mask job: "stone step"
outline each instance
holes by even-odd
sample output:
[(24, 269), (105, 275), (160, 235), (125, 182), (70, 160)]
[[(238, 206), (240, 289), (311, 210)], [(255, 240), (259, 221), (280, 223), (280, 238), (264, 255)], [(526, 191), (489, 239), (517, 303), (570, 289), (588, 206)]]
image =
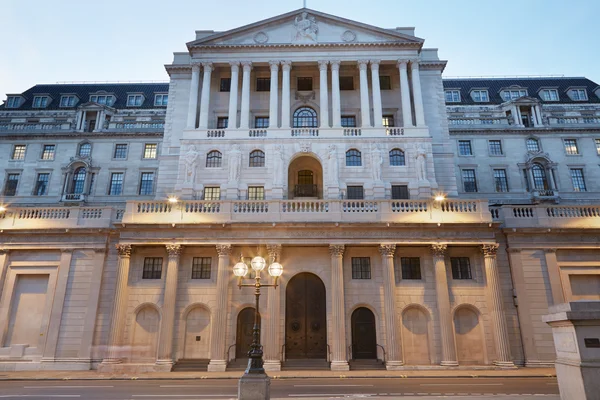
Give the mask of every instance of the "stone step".
[(356, 360), (350, 360), (349, 362), (350, 370), (386, 370), (385, 364), (381, 360), (375, 359), (358, 359)]
[(282, 366), (282, 370), (329, 370), (330, 366), (328, 362), (324, 359), (289, 359), (284, 362)]
[(230, 361), (227, 366), (226, 370), (229, 371), (244, 371), (247, 367), (248, 363), (248, 359), (246, 358), (241, 358), (243, 359), (238, 359)]
[(210, 359), (179, 359), (173, 366), (172, 371), (207, 371)]

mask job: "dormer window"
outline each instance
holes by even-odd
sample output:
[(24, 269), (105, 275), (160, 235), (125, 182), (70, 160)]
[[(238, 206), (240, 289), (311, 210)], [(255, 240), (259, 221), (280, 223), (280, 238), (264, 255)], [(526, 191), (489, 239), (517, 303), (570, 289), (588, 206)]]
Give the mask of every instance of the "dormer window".
[(114, 96), (110, 95), (94, 95), (90, 96), (90, 102), (94, 102), (103, 105), (111, 106), (113, 105), (115, 100)]
[(459, 90), (446, 90), (445, 93), (445, 101), (449, 103), (452, 102), (459, 102), (461, 101), (460, 92)]
[(33, 100), (33, 108), (46, 108), (49, 102), (49, 98), (46, 96), (35, 96)]
[(508, 90), (505, 90), (502, 92), (502, 96), (504, 100), (504, 101), (508, 101), (520, 98), (528, 95), (526, 89), (512, 89)]
[(540, 91), (540, 98), (545, 101), (557, 101), (559, 100), (558, 91), (555, 89), (544, 89)]
[(168, 104), (168, 94), (156, 94), (155, 97), (154, 105), (157, 106), (167, 106)]
[(74, 107), (77, 101), (77, 99), (75, 95), (63, 95), (61, 98), (60, 103), (60, 107)]
[(141, 106), (144, 100), (144, 97), (141, 95), (137, 94), (135, 95), (128, 95), (127, 102), (127, 106), (130, 107)]
[(471, 95), (474, 101), (477, 102), (489, 102), (489, 98), (488, 91), (486, 90), (471, 90)]
[(7, 98), (6, 107), (7, 108), (18, 108), (20, 105), (21, 101), (21, 97), (17, 96), (10, 96)]
[(572, 100), (577, 101), (584, 101), (588, 100), (587, 91), (584, 89), (572, 89), (568, 92)]

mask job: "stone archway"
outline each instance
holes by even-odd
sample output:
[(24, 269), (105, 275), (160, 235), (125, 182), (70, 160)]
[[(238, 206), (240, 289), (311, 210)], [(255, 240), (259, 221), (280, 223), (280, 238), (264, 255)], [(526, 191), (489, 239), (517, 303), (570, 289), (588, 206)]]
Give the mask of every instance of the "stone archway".
[(210, 329), (210, 312), (202, 306), (195, 306), (187, 314), (185, 318), (185, 327), (184, 346), (183, 359), (209, 359)]
[(424, 365), (431, 364), (429, 329), (430, 318), (425, 311), (419, 307), (413, 307), (406, 308), (402, 314), (402, 337), (404, 362), (408, 365)]
[(153, 363), (156, 361), (158, 340), (160, 321), (160, 316), (156, 308), (148, 305), (140, 309), (136, 314), (133, 329), (132, 351), (131, 360), (135, 363)]
[(375, 317), (372, 311), (365, 307), (359, 307), (351, 314), (352, 342), (352, 359), (377, 359), (377, 349), (376, 328)]
[(457, 357), (459, 364), (484, 364), (485, 358), (485, 345), (481, 323), (478, 313), (469, 307), (464, 306), (457, 309), (454, 314), (454, 322)]
[(314, 199), (323, 198), (323, 168), (319, 160), (311, 155), (307, 154), (298, 156), (291, 161), (288, 168), (288, 199), (295, 199), (302, 198), (307, 199)]
[(244, 358), (248, 358), (248, 354), (253, 337), (253, 331), (255, 315), (255, 309), (252, 307), (246, 307), (240, 311), (237, 318), (236, 341), (236, 359)]

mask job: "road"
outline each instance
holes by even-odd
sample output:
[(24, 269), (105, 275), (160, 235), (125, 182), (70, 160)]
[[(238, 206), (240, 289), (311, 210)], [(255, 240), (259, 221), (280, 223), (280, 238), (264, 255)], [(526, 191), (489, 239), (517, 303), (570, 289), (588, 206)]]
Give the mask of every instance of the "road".
[[(522, 396), (526, 395), (558, 395), (558, 387), (556, 378), (400, 378), (351, 379), (329, 378), (311, 379), (284, 379), (271, 381), (271, 397), (284, 399), (331, 398), (347, 398), (352, 395), (363, 398), (375, 397), (422, 396), (487, 396), (491, 394)], [(0, 381), (0, 399), (21, 399), (25, 398), (38, 399), (142, 400), (179, 399), (186, 400), (205, 399), (235, 399), (237, 395), (237, 379), (203, 379), (197, 380), (105, 380), (70, 381)], [(547, 396), (548, 400), (559, 397)]]

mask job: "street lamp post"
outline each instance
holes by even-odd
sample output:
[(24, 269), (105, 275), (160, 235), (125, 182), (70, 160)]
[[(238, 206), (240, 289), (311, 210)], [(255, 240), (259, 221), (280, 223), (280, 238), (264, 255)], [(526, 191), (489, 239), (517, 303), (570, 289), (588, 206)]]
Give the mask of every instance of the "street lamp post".
[(248, 267), (242, 257), (238, 263), (233, 267), (233, 274), (238, 277), (238, 286), (240, 290), (243, 287), (255, 287), (255, 318), (253, 330), (253, 341), (248, 354), (249, 358), (248, 366), (244, 374), (240, 379), (238, 387), (238, 400), (264, 400), (270, 398), (270, 380), (263, 367), (263, 353), (262, 346), (260, 342), (260, 327), (261, 321), (259, 311), (259, 307), (260, 291), (261, 287), (272, 287), (277, 288), (278, 284), (278, 279), (281, 275), (283, 271), (283, 266), (274, 260), (267, 269), (270, 276), (274, 277), (273, 284), (265, 284), (261, 283), (260, 273), (266, 267), (266, 262), (264, 258), (257, 256), (251, 260), (251, 267), (255, 272), (254, 283), (248, 284), (241, 283), (248, 272)]

